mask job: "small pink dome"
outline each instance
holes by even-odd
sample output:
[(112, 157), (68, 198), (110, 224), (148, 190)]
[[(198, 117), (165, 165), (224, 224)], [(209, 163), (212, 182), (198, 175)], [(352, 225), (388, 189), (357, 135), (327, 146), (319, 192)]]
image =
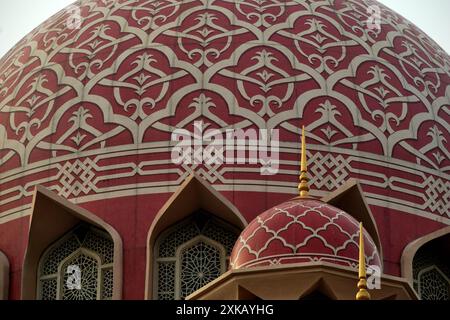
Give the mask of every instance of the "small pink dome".
[[(293, 199), (268, 210), (260, 215), (245, 228), (236, 243), (232, 252), (230, 262), (232, 269), (238, 269), (261, 266), (314, 262), (319, 261), (354, 267), (358, 266), (359, 248), (359, 223), (347, 213), (339, 209), (321, 201), (310, 199)], [(381, 267), (380, 257), (376, 246), (368, 232), (364, 229), (364, 236), (366, 260), (366, 264)]]

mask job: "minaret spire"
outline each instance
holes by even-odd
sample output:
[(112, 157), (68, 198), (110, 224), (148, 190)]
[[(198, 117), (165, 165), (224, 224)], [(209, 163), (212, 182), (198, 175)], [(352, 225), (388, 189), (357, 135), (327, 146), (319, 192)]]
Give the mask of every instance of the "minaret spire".
[(359, 273), (358, 271), (359, 281), (356, 287), (359, 289), (356, 295), (356, 300), (370, 300), (371, 298), (369, 293), (367, 290), (366, 268), (365, 261), (364, 245), (363, 226), (362, 221), (360, 224), (359, 251)]
[(302, 140), (301, 153), (301, 157), (300, 176), (299, 178), (300, 182), (298, 186), (299, 193), (300, 197), (305, 198), (309, 197), (309, 189), (308, 182), (309, 180), (307, 174), (307, 162), (306, 145), (306, 141), (305, 128), (303, 125), (302, 130), (302, 137), (301, 142)]

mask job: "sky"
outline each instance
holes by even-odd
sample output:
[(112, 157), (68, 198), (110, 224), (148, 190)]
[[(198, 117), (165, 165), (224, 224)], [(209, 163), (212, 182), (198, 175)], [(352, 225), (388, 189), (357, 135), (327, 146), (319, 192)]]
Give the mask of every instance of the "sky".
[[(0, 58), (23, 37), (42, 22), (65, 7), (71, 4), (75, 0), (0, 0)], [(450, 0), (380, 0), (379, 1), (416, 24), (420, 28), (432, 38), (450, 54)]]
[(377, 0), (412, 22), (421, 29), (440, 45), (446, 52), (450, 54), (450, 0), (381, 0)]

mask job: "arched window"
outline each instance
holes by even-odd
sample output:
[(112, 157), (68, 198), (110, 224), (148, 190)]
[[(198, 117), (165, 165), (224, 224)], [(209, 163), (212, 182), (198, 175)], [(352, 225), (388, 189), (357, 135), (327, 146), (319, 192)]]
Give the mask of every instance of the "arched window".
[(44, 253), (40, 260), (37, 286), (38, 290), (37, 295), (38, 299), (47, 300), (107, 300), (112, 298), (113, 290), (113, 265), (114, 245), (112, 240), (107, 233), (88, 225), (81, 224), (50, 246)]
[(0, 252), (0, 300), (5, 300), (8, 298), (9, 282), (9, 263), (8, 259), (5, 254), (1, 251)]
[(450, 300), (450, 282), (448, 278), (437, 266), (434, 265), (421, 270), (419, 271), (417, 283), (418, 288), (418, 292), (422, 300)]
[(218, 277), (228, 269), (229, 257), (239, 233), (234, 227), (204, 212), (199, 212), (162, 233), (156, 242), (155, 253), (155, 266), (154, 297), (161, 300), (183, 299), (187, 296)]
[(450, 269), (448, 258), (441, 250), (439, 243), (435, 241), (428, 243), (418, 250), (413, 260), (413, 279), (414, 287), (419, 296), (423, 300), (450, 300)]

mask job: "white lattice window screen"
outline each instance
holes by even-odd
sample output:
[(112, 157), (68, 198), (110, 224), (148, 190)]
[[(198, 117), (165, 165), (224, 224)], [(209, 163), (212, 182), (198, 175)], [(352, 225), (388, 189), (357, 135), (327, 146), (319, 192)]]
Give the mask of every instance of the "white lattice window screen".
[(426, 250), (419, 250), (413, 261), (413, 280), (414, 288), (422, 300), (450, 300), (450, 266), (443, 259), (441, 252), (437, 251), (431, 247)]
[[(113, 251), (114, 247), (112, 239), (105, 233), (93, 227), (79, 226), (48, 248), (41, 259), (39, 267), (38, 287), (37, 298), (44, 300), (108, 300), (112, 298), (113, 288)], [(70, 266), (77, 266), (81, 273), (80, 288), (72, 288), (67, 285), (68, 279), (73, 273), (68, 273)]]
[(226, 271), (228, 265), (231, 252), (238, 235), (238, 231), (222, 222), (211, 217), (199, 224), (195, 218), (191, 218), (170, 229), (160, 236), (156, 244), (154, 294), (157, 299), (164, 300), (183, 299), (188, 295), (215, 279)]
[(420, 271), (418, 275), (418, 293), (422, 300), (450, 300), (450, 281), (442, 271), (438, 267), (434, 266), (431, 266)]
[(221, 244), (200, 235), (177, 249), (176, 259), (175, 299), (182, 299), (218, 277), (226, 271), (226, 253), (225, 248)]

